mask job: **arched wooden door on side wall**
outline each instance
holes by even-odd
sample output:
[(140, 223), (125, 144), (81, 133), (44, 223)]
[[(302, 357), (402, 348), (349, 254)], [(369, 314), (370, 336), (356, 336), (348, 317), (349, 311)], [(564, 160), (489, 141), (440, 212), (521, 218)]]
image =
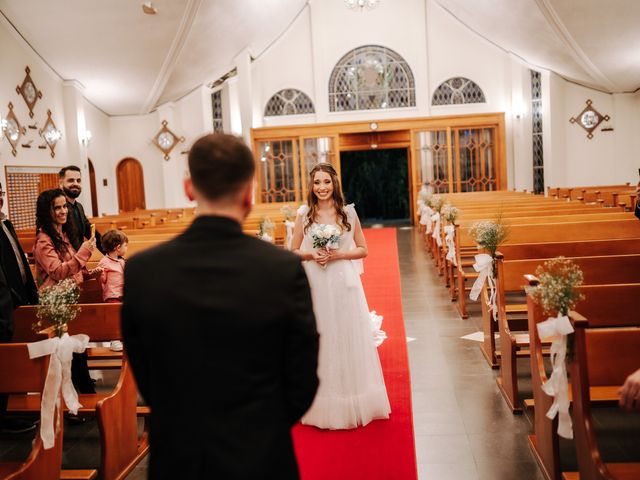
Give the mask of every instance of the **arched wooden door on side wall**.
[(124, 158), (118, 165), (116, 171), (118, 193), (119, 211), (124, 212), (133, 211), (137, 209), (146, 209), (143, 172), (142, 167), (139, 161), (133, 158)]
[(97, 188), (95, 171), (94, 166), (90, 159), (88, 159), (88, 163), (90, 180), (90, 186), (92, 206), (92, 217), (99, 217), (99, 211), (97, 197)]

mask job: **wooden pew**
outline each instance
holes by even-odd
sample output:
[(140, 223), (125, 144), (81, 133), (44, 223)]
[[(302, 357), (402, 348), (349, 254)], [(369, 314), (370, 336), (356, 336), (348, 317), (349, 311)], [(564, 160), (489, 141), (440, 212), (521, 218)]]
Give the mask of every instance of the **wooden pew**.
[[(528, 320), (530, 336), (530, 360), (533, 396), (533, 404), (535, 408), (534, 421), (534, 433), (529, 436), (529, 444), (545, 478), (552, 480), (558, 480), (562, 478), (559, 448), (559, 440), (557, 434), (557, 420), (549, 420), (545, 415), (554, 399), (543, 392), (542, 386), (548, 379), (543, 359), (541, 342), (537, 332), (537, 324), (547, 319), (548, 315), (543, 315), (542, 308), (528, 295), (527, 300)], [(640, 295), (640, 284), (590, 285), (579, 287), (585, 298), (577, 307), (589, 321), (590, 327), (621, 327), (636, 326), (640, 324), (637, 314), (637, 299)], [(617, 387), (592, 387), (590, 391), (591, 401), (610, 404), (617, 401)], [(528, 275), (524, 281), (531, 286), (537, 285), (537, 278)]]
[[(97, 477), (97, 470), (67, 470), (61, 471), (63, 440), (63, 422), (59, 420), (62, 412), (58, 410), (54, 415), (54, 425), (60, 424), (54, 440), (54, 445), (51, 449), (45, 450), (38, 428), (30, 454), (24, 462), (0, 462), (0, 478), (10, 480), (34, 480), (85, 479), (89, 480)], [(30, 359), (26, 342), (14, 344), (0, 344), (0, 392), (15, 395), (25, 395), (36, 392), (42, 394), (49, 364), (49, 357)]]
[(574, 435), (579, 468), (579, 473), (563, 473), (564, 480), (635, 480), (640, 478), (640, 462), (632, 463), (604, 463), (598, 447), (597, 437), (591, 412), (590, 389), (599, 388), (617, 389), (623, 384), (627, 376), (640, 367), (640, 328), (634, 327), (604, 328), (590, 328), (589, 322), (579, 314), (573, 313), (571, 317), (575, 331), (574, 338), (574, 354), (569, 366), (573, 404), (572, 412)]
[[(113, 392), (94, 394), (79, 394), (79, 400), (83, 407), (78, 410), (78, 415), (97, 415), (102, 445), (102, 454), (100, 472), (104, 480), (108, 480), (124, 478), (147, 454), (149, 448), (147, 430), (139, 439), (137, 417), (150, 415), (150, 408), (137, 406), (137, 388), (126, 355), (122, 356), (121, 375)], [(88, 305), (80, 305), (81, 310), (78, 316), (68, 324), (70, 335), (81, 333), (89, 335), (91, 341), (100, 342), (122, 338), (120, 319), (120, 304), (106, 304)], [(31, 413), (39, 411), (40, 395), (30, 395), (26, 397), (10, 397), (8, 410), (15, 413)], [(35, 317), (35, 307), (25, 306), (16, 309), (17, 315), (13, 317), (16, 324), (16, 331), (25, 331), (24, 327), (18, 328), (18, 322), (31, 325)]]
[[(538, 265), (543, 264), (545, 259), (505, 260), (499, 254), (496, 260), (497, 268), (497, 288), (498, 326), (500, 334), (500, 375), (496, 380), (501, 392), (507, 403), (514, 413), (521, 413), (517, 380), (518, 376), (516, 359), (519, 351), (528, 350), (530, 345), (530, 333), (527, 325), (519, 326), (514, 330), (510, 324), (508, 313), (527, 313), (527, 304), (509, 305), (506, 301), (506, 294), (510, 292), (522, 292), (525, 275), (534, 273)], [(582, 271), (585, 285), (640, 283), (640, 255), (611, 255), (609, 256), (569, 257)], [(485, 340), (480, 346), (486, 357), (496, 359), (494, 334), (495, 326), (483, 301), (483, 325)], [(482, 295), (486, 295), (486, 288)]]
[[(628, 220), (602, 220), (590, 222), (573, 222), (542, 224), (524, 224), (510, 225), (510, 232), (505, 244), (540, 243), (596, 240), (640, 238), (640, 223), (636, 218)], [(456, 271), (458, 309), (462, 318), (467, 318), (466, 299), (464, 293), (470, 289), (466, 285), (466, 280), (471, 280), (478, 276), (464, 268), (469, 263), (464, 261), (462, 255), (470, 250), (477, 254), (475, 247), (475, 241), (469, 234), (469, 227), (457, 227), (455, 237), (457, 261), (458, 265)]]

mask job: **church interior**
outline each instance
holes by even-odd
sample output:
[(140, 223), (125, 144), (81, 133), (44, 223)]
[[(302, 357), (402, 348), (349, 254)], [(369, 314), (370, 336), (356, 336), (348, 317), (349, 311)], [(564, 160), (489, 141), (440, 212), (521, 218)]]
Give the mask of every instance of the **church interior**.
[[(618, 407), (619, 391), (628, 376), (640, 368), (640, 324), (635, 314), (640, 286), (640, 220), (635, 215), (640, 166), (633, 153), (640, 126), (640, 3), (633, 0), (233, 0), (60, 0), (0, 0), (0, 189), (5, 193), (0, 208), (14, 226), (21, 246), (33, 265), (37, 198), (41, 192), (58, 187), (60, 168), (74, 164), (83, 178), (79, 201), (98, 233), (118, 228), (128, 234), (128, 257), (172, 239), (188, 228), (198, 212), (183, 190), (190, 146), (204, 134), (222, 132), (242, 137), (255, 156), (254, 207), (242, 226), (245, 233), (290, 249), (295, 212), (310, 196), (308, 176), (317, 163), (330, 163), (338, 173), (347, 203), (356, 205), (369, 247), (362, 280), (370, 309), (382, 314), (387, 339), (378, 349), (392, 411), (391, 416), (352, 431), (325, 431), (298, 424), (292, 430), (302, 480), (483, 480), (640, 479), (640, 414)], [(103, 303), (97, 281), (81, 285), (80, 312), (69, 328), (90, 336), (89, 366), (98, 394), (81, 394), (78, 425), (60, 421), (53, 448), (45, 450), (34, 431), (18, 434), (0, 433), (0, 478), (56, 478), (145, 479), (148, 473), (150, 408), (139, 397), (125, 356), (107, 343), (121, 338), (118, 306)], [(44, 366), (18, 368), (0, 348), (0, 394), (10, 394), (7, 415), (39, 416)], [(554, 275), (554, 266), (579, 270), (580, 278), (562, 308), (546, 308), (545, 280)], [(37, 307), (26, 305), (14, 310), (14, 343), (33, 342)], [(51, 463), (56, 471), (34, 476), (26, 470), (36, 463)], [(193, 422), (207, 411), (205, 395), (194, 401)], [(553, 320), (565, 318), (570, 330), (548, 330)], [(497, 237), (485, 245), (482, 229), (492, 227)], [(86, 265), (96, 267), (103, 255), (95, 249)]]

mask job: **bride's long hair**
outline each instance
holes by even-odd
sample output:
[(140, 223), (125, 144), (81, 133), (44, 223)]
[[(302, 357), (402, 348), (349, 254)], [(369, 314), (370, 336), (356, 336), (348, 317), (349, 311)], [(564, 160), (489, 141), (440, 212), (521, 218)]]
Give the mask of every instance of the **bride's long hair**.
[(318, 206), (318, 199), (313, 190), (315, 174), (318, 172), (324, 172), (330, 175), (332, 181), (333, 189), (332, 197), (334, 202), (334, 206), (337, 214), (338, 225), (343, 229), (349, 231), (351, 230), (351, 225), (348, 221), (347, 215), (344, 210), (345, 202), (339, 179), (337, 173), (333, 167), (328, 163), (323, 162), (316, 165), (311, 171), (309, 175), (309, 180), (307, 201), (308, 207), (307, 220), (304, 229), (305, 234), (308, 229), (315, 220)]

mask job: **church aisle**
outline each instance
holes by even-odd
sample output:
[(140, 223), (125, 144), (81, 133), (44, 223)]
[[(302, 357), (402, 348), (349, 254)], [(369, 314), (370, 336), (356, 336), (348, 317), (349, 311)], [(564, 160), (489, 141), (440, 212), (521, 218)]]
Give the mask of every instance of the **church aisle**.
[(294, 428), (294, 441), (299, 462), (302, 480), (415, 480), (417, 474), (411, 412), (411, 395), (405, 332), (401, 300), (401, 290), (395, 229), (366, 229), (365, 234), (370, 252), (365, 261), (362, 279), (369, 307), (384, 316), (382, 327), (389, 337), (378, 349), (392, 411), (389, 420), (376, 420), (364, 427), (351, 430), (330, 431), (299, 425)]
[(489, 368), (480, 351), (477, 343), (459, 337), (480, 330), (480, 320), (477, 314), (466, 320), (460, 319), (428, 255), (416, 230), (409, 228), (398, 230), (398, 243), (402, 288), (402, 298), (407, 336), (415, 339), (408, 343), (412, 390), (414, 423), (419, 478), (431, 480), (543, 480), (528, 446), (527, 435), (532, 429), (526, 416), (514, 416), (502, 398), (495, 382), (496, 373)]

